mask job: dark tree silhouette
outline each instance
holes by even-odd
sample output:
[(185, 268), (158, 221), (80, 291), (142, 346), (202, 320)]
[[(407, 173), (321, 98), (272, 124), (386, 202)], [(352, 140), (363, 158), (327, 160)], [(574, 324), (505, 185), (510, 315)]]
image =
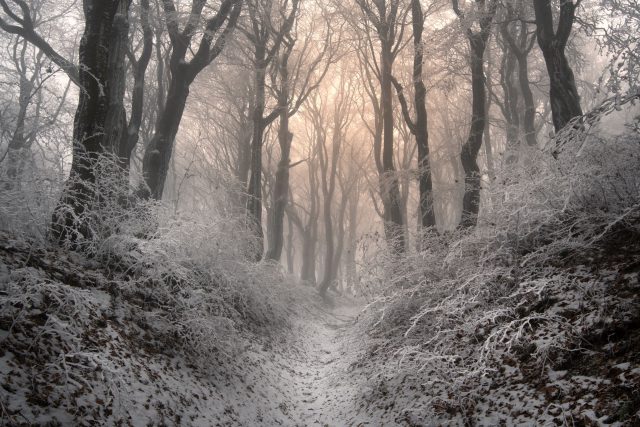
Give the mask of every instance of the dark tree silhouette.
[(168, 32), (172, 47), (170, 62), (171, 77), (164, 106), (158, 116), (155, 132), (144, 155), (143, 164), (143, 173), (151, 196), (156, 199), (161, 199), (175, 140), (183, 114), (191, 84), (198, 74), (222, 52), (226, 41), (235, 27), (242, 7), (242, 0), (224, 0), (214, 16), (206, 20), (204, 31), (197, 50), (189, 62), (186, 58), (188, 53), (192, 52), (191, 44), (207, 0), (193, 0), (189, 17), (182, 31), (179, 29), (176, 8), (173, 0), (162, 0), (166, 16)]
[(582, 1), (560, 0), (560, 8), (557, 29), (554, 31), (553, 12), (550, 0), (533, 0), (537, 29), (537, 40), (544, 57), (550, 81), (550, 100), (554, 127), (557, 132), (565, 126), (570, 120), (583, 114), (573, 72), (568, 62), (565, 52), (575, 18), (575, 11)]
[(401, 9), (399, 0), (382, 1), (364, 0), (355, 1), (377, 34), (380, 44), (379, 61), (374, 65), (380, 82), (380, 107), (382, 131), (381, 194), (384, 207), (385, 233), (387, 239), (395, 253), (400, 254), (404, 252), (406, 243), (405, 228), (403, 222), (400, 191), (394, 163), (394, 127), (392, 85), (393, 73), (393, 64), (402, 46), (404, 27), (407, 14)]
[[(483, 136), (487, 122), (486, 93), (484, 67), (484, 52), (491, 33), (491, 26), (497, 7), (495, 0), (476, 0), (479, 31), (474, 31), (470, 26), (465, 29), (469, 45), (470, 63), (472, 82), (472, 113), (471, 124), (468, 138), (461, 150), (461, 161), (465, 175), (465, 189), (463, 201), (462, 216), (460, 227), (472, 227), (476, 225), (480, 199), (480, 171), (477, 162), (477, 157), (483, 141)], [(459, 8), (458, 0), (452, 0), (453, 8), (462, 23), (466, 21), (465, 13)]]
[(422, 227), (428, 228), (436, 225), (432, 196), (432, 180), (429, 159), (428, 132), (428, 119), (426, 105), (426, 98), (427, 92), (423, 77), (423, 45), (422, 36), (424, 29), (424, 17), (420, 0), (411, 0), (412, 21), (414, 49), (413, 74), (415, 121), (411, 117), (408, 105), (401, 85), (395, 78), (391, 79), (397, 91), (404, 119), (411, 132), (415, 137), (418, 150), (419, 188), (421, 223)]

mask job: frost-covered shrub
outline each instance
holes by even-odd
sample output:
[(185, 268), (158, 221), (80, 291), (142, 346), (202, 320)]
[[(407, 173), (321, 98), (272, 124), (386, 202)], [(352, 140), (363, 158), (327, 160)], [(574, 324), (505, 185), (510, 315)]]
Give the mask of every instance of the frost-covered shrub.
[[(0, 230), (8, 231), (43, 242), (46, 238), (51, 219), (51, 214), (59, 198), (62, 181), (62, 177), (51, 169), (38, 169), (34, 167), (25, 170), (16, 178), (5, 177), (0, 170)], [(0, 168), (6, 165), (0, 164)]]
[(482, 217), (487, 232), (500, 230), (495, 239), (516, 246), (519, 252), (533, 251), (528, 257), (538, 256), (534, 248), (544, 247), (544, 256), (549, 256), (549, 250), (560, 251), (565, 244), (568, 248), (593, 244), (611, 231), (639, 234), (640, 230), (638, 219), (640, 215), (640, 134), (638, 130), (639, 105), (638, 96), (622, 99), (613, 99), (603, 103), (601, 107), (565, 128), (543, 151), (533, 150), (526, 154), (519, 165), (509, 167), (499, 172), (498, 184), (493, 189), (490, 203)]
[[(48, 230), (53, 205), (61, 218), (67, 213), (74, 221), (56, 226), (67, 228), (53, 245), (64, 252), (72, 251), (90, 262), (93, 269), (100, 270), (110, 280), (107, 291), (113, 296), (114, 313), (124, 316), (116, 307), (132, 305), (140, 308), (127, 314), (143, 327), (149, 329), (159, 342), (180, 344), (186, 352), (207, 356), (219, 351), (232, 349), (241, 342), (240, 329), (284, 322), (286, 301), (281, 298), (286, 282), (280, 270), (266, 263), (256, 264), (248, 259), (255, 241), (244, 222), (244, 217), (235, 214), (232, 209), (194, 210), (177, 214), (168, 204), (139, 198), (114, 157), (102, 156), (92, 163), (92, 174), (97, 178), (94, 184), (68, 182), (65, 187), (67, 193), (62, 202), (48, 203), (49, 211), (35, 226), (40, 230)], [(28, 220), (9, 231), (15, 239), (26, 241), (31, 226)], [(15, 206), (2, 212), (3, 223), (17, 224), (5, 219), (19, 214), (21, 207)], [(41, 239), (39, 246), (47, 249), (46, 239)], [(79, 199), (84, 209), (73, 209)], [(69, 189), (78, 193), (75, 200)], [(59, 282), (66, 285), (62, 277)]]
[(94, 158), (85, 159), (86, 167), (91, 169), (84, 174), (94, 177), (92, 182), (83, 179), (76, 174), (71, 174), (61, 192), (61, 196), (53, 212), (49, 236), (59, 246), (72, 250), (79, 250), (91, 257), (102, 251), (101, 246), (110, 236), (118, 234), (135, 235), (141, 237), (151, 236), (157, 227), (157, 211), (162, 206), (158, 203), (137, 195), (142, 192), (132, 188), (129, 181), (129, 174), (125, 171), (115, 155), (103, 154)]
[[(184, 343), (195, 344), (199, 353), (206, 354), (212, 350), (223, 348), (238, 338), (236, 328), (243, 328), (245, 324), (264, 325), (282, 321), (285, 303), (279, 300), (286, 281), (280, 271), (265, 263), (256, 265), (249, 261), (250, 248), (254, 239), (239, 218), (210, 218), (207, 223), (195, 215), (159, 218), (159, 225), (152, 238), (142, 238), (126, 233), (114, 234), (105, 239), (96, 255), (98, 259), (116, 270), (115, 276), (121, 278), (121, 292), (146, 304), (151, 312), (149, 320), (157, 325), (158, 333), (174, 335)], [(169, 214), (159, 207), (156, 211), (160, 216)]]
[(482, 395), (498, 376), (526, 375), (520, 371), (504, 366), (516, 366), (514, 360), (533, 365), (536, 372), (545, 372), (546, 366), (559, 367), (589, 343), (586, 337), (613, 324), (637, 317), (639, 303), (611, 293), (612, 287), (638, 286), (606, 264), (610, 255), (637, 246), (640, 236), (640, 139), (637, 126), (640, 110), (636, 97), (619, 101), (611, 100), (550, 141), (548, 150), (525, 152), (517, 166), (510, 165), (498, 172), (495, 184), (476, 230), (440, 236), (427, 235), (420, 251), (411, 253), (400, 261), (391, 257), (377, 257), (371, 270), (392, 272), (369, 278), (370, 283), (385, 292), (369, 306), (371, 330), (386, 350), (377, 349), (378, 354), (399, 357), (402, 362), (422, 372), (421, 380), (431, 391), (435, 406), (454, 407), (462, 411)]

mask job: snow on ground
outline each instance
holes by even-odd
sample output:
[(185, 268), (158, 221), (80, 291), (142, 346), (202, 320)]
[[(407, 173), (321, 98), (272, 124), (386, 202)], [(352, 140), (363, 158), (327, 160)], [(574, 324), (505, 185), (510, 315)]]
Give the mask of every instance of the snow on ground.
[[(323, 301), (312, 288), (290, 283), (286, 324), (236, 329), (237, 337), (222, 341), (219, 349), (204, 355), (192, 355), (169, 334), (164, 334), (156, 312), (139, 306), (139, 300), (114, 299), (110, 284), (97, 267), (71, 255), (59, 255), (54, 263), (49, 255), (36, 252), (18, 253), (0, 245), (0, 412), (0, 425), (250, 426), (376, 426), (497, 425), (562, 425), (571, 414), (579, 425), (626, 425), (614, 419), (640, 419), (630, 413), (640, 399), (640, 362), (634, 349), (640, 341), (636, 312), (638, 284), (637, 260), (625, 256), (624, 270), (613, 276), (604, 271), (600, 274), (618, 290), (612, 301), (631, 317), (597, 322), (602, 331), (589, 338), (591, 351), (575, 352), (567, 361), (538, 367), (525, 351), (502, 359), (499, 371), (482, 379), (475, 390), (454, 390), (442, 380), (444, 372), (417, 371), (414, 364), (404, 362), (391, 337), (376, 335), (363, 319), (361, 303), (334, 294), (331, 301)], [(570, 297), (566, 289), (558, 290), (547, 300), (554, 302), (540, 308), (579, 323), (586, 303), (583, 293), (605, 295), (591, 287)], [(554, 338), (541, 335), (535, 339)]]
[(364, 347), (359, 343), (346, 341), (348, 331), (361, 307), (350, 301), (331, 308), (322, 301), (314, 289), (293, 284), (288, 301), (289, 320), (286, 325), (236, 329), (235, 341), (225, 338), (219, 350), (206, 355), (191, 354), (169, 334), (165, 334), (156, 309), (143, 308), (138, 300), (113, 295), (112, 285), (97, 266), (75, 256), (38, 250), (31, 252), (26, 247), (5, 241), (0, 250), (0, 425), (101, 425), (272, 426), (343, 425), (353, 411), (350, 407), (359, 391), (345, 380), (350, 366), (349, 351)]

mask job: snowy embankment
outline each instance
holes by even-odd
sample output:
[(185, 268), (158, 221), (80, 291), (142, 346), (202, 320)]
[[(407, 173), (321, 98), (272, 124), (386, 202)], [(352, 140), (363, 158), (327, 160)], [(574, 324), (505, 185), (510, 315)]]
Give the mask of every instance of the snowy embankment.
[[(107, 272), (78, 255), (32, 248), (3, 234), (0, 254), (3, 285), (0, 291), (0, 400), (4, 425), (239, 425), (331, 426), (354, 425), (460, 425), (467, 421), (478, 425), (550, 423), (566, 419), (569, 414), (578, 422), (606, 424), (606, 417), (626, 417), (629, 426), (637, 409), (640, 378), (640, 307), (638, 303), (640, 260), (640, 247), (621, 247), (618, 254), (609, 253), (605, 259), (589, 257), (572, 261), (581, 268), (570, 267), (574, 286), (542, 289), (540, 293), (529, 293), (519, 306), (520, 320), (532, 313), (541, 321), (536, 325), (528, 318), (532, 339), (519, 344), (514, 351), (497, 353), (496, 371), (487, 370), (476, 382), (469, 382), (452, 393), (456, 370), (435, 372), (424, 360), (421, 372), (394, 335), (382, 335), (362, 321), (361, 307), (345, 301), (328, 307), (310, 289), (289, 284), (287, 321), (269, 325), (252, 324), (250, 318), (238, 319), (234, 339), (206, 355), (190, 352), (188, 343), (162, 330), (165, 326), (153, 308), (138, 297), (117, 292), (107, 278)], [(547, 362), (540, 366), (536, 349), (581, 333), (580, 345), (569, 351), (548, 346)], [(483, 339), (493, 332), (474, 331), (475, 347), (462, 335), (460, 345), (481, 353)]]
[[(182, 339), (173, 319), (167, 319), (165, 311), (145, 295), (125, 291), (109, 278), (109, 271), (73, 252), (32, 247), (4, 233), (0, 238), (0, 341), (0, 425), (202, 425), (282, 425), (293, 426), (316, 425), (342, 425), (352, 412), (350, 406), (358, 396), (358, 389), (344, 380), (350, 369), (351, 351), (362, 348), (362, 344), (344, 341), (361, 307), (345, 302), (334, 308), (326, 307), (313, 289), (289, 283), (288, 292), (277, 295), (288, 308), (285, 318), (271, 323), (258, 321), (249, 314), (235, 319), (230, 327), (234, 333), (205, 354), (194, 352), (199, 344)], [(220, 328), (212, 328), (210, 333), (220, 333)]]
[[(190, 343), (175, 335), (157, 307), (147, 306), (143, 296), (124, 294), (111, 283), (102, 269), (77, 255), (65, 254), (60, 251), (30, 250), (24, 243), (13, 241), (6, 235), (2, 238), (0, 326), (2, 343), (0, 350), (0, 379), (3, 422), (9, 425), (72, 425), (76, 424), (139, 425), (210, 425), (212, 419), (224, 424), (236, 418), (258, 419), (261, 395), (267, 395), (250, 376), (264, 371), (264, 367), (249, 350), (259, 348), (257, 334), (237, 329), (238, 336), (205, 356), (190, 351)], [(266, 337), (263, 344), (267, 345), (271, 339)]]
[(486, 199), (477, 229), (446, 236), (432, 234), (426, 239), (423, 250), (409, 255), (398, 264), (386, 258), (371, 261), (371, 286), (380, 288), (380, 296), (369, 308), (370, 354), (359, 374), (377, 379), (367, 401), (376, 403), (382, 424), (397, 422), (412, 425), (640, 425), (640, 169), (640, 104), (637, 96), (622, 100), (612, 99), (571, 126), (549, 143), (547, 149), (521, 153), (521, 159), (499, 171)]

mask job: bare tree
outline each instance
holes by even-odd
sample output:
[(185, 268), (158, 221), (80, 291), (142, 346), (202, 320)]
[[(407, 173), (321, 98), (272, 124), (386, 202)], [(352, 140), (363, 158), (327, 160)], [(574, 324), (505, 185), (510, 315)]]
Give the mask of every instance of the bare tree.
[[(393, 64), (403, 45), (403, 37), (409, 8), (403, 8), (400, 0), (356, 0), (358, 5), (368, 23), (372, 26), (378, 37), (380, 48), (378, 61), (372, 59), (368, 65), (373, 68), (380, 83), (380, 107), (382, 136), (381, 175), (381, 194), (384, 207), (385, 233), (391, 248), (395, 253), (403, 253), (406, 247), (399, 186), (394, 164), (394, 127), (392, 85)], [(368, 43), (367, 49), (374, 50), (371, 38), (364, 43)]]
[(193, 0), (187, 21), (183, 29), (179, 29), (179, 15), (173, 0), (163, 0), (168, 32), (172, 48), (170, 63), (171, 76), (164, 105), (158, 116), (154, 135), (145, 153), (143, 163), (143, 174), (151, 196), (156, 199), (161, 199), (175, 140), (189, 93), (189, 88), (196, 76), (221, 53), (229, 36), (235, 27), (242, 7), (242, 0), (223, 0), (217, 12), (205, 22), (204, 31), (197, 49), (189, 61), (186, 56), (192, 52), (192, 43), (207, 0)]
[(318, 171), (318, 155), (317, 151), (309, 146), (306, 150), (307, 158), (306, 164), (307, 168), (308, 189), (307, 194), (308, 205), (304, 207), (303, 203), (298, 203), (291, 192), (289, 195), (289, 202), (286, 206), (287, 215), (292, 221), (294, 226), (298, 229), (302, 242), (302, 247), (300, 275), (300, 279), (304, 282), (312, 285), (316, 285), (316, 272), (318, 237), (318, 220), (320, 213)]
[(429, 156), (428, 133), (428, 119), (426, 105), (426, 98), (427, 92), (423, 77), (424, 47), (422, 37), (424, 30), (424, 15), (420, 0), (411, 0), (411, 5), (414, 51), (413, 66), (413, 86), (414, 98), (415, 120), (411, 118), (408, 105), (401, 84), (394, 77), (392, 81), (396, 89), (402, 110), (404, 119), (411, 132), (415, 136), (418, 153), (419, 186), (421, 226), (427, 228), (435, 226), (435, 218), (432, 196), (433, 189)]
[(216, 67), (208, 71), (194, 84), (196, 88), (192, 95), (193, 101), (190, 114), (195, 116), (194, 126), (206, 143), (204, 147), (210, 155), (211, 163), (218, 169), (227, 172), (236, 178), (238, 187), (235, 197), (239, 208), (244, 212), (246, 201), (245, 192), (250, 168), (250, 151), (252, 131), (251, 115), (253, 110), (254, 92), (252, 77), (253, 72), (243, 63), (237, 64), (229, 48), (227, 58)]
[(453, 9), (463, 25), (469, 45), (469, 57), (472, 81), (472, 115), (469, 135), (461, 150), (461, 161), (465, 174), (465, 191), (463, 201), (462, 219), (460, 223), (460, 227), (471, 227), (476, 226), (480, 200), (480, 170), (476, 160), (481, 147), (487, 119), (486, 102), (486, 93), (484, 69), (484, 52), (491, 33), (491, 25), (496, 11), (497, 5), (495, 0), (475, 0), (476, 13), (479, 30), (474, 31), (465, 13), (460, 9), (458, 0), (452, 0)]
[[(290, 154), (293, 135), (289, 129), (289, 119), (296, 114), (307, 99), (319, 86), (325, 77), (336, 54), (333, 49), (336, 47), (332, 41), (332, 31), (327, 23), (323, 46), (314, 55), (311, 37), (307, 37), (296, 54), (297, 60), (290, 66), (290, 59), (296, 42), (297, 32), (288, 31), (283, 40), (283, 47), (273, 80), (272, 88), (280, 108), (279, 120), (278, 141), (280, 149), (280, 159), (278, 163), (272, 197), (273, 216), (268, 223), (269, 244), (265, 257), (272, 260), (280, 260), (283, 246), (283, 225), (285, 209), (289, 190), (289, 169), (294, 166), (290, 164)], [(316, 27), (312, 24), (311, 31)], [(279, 80), (279, 86), (275, 80)]]
[(530, 85), (528, 67), (528, 57), (533, 47), (535, 39), (529, 34), (527, 20), (523, 17), (518, 15), (518, 11), (523, 11), (524, 9), (522, 2), (518, 2), (515, 6), (511, 4), (506, 5), (507, 12), (504, 20), (500, 27), (500, 33), (503, 39), (507, 44), (505, 51), (505, 55), (512, 54), (517, 61), (517, 72), (519, 88), (523, 100), (524, 108), (522, 115), (522, 126), (524, 133), (525, 140), (528, 146), (536, 146), (535, 118), (536, 110), (534, 98)]
[[(118, 153), (124, 169), (129, 170), (131, 157), (137, 145), (140, 137), (140, 129), (143, 121), (145, 96), (145, 77), (147, 68), (151, 59), (153, 48), (153, 31), (151, 26), (149, 17), (150, 9), (149, 0), (140, 0), (139, 15), (140, 26), (142, 31), (142, 51), (137, 59), (130, 44), (126, 52), (127, 57), (133, 69), (133, 87), (131, 97), (131, 113), (129, 121), (127, 125), (126, 139), (121, 145)], [(122, 120), (126, 122), (126, 113), (123, 109), (122, 116)]]
[[(640, 81), (637, 77), (640, 73), (640, 52), (638, 48), (640, 39), (640, 5), (637, 1), (621, 0), (611, 0), (598, 3), (600, 8), (595, 16), (599, 18), (587, 23), (583, 18), (580, 23), (583, 28), (587, 29), (589, 35), (598, 35), (596, 39), (601, 47), (609, 53), (610, 59), (607, 69), (608, 73), (606, 84), (609, 90), (615, 93), (638, 93), (640, 89)], [(617, 19), (608, 19), (614, 15)]]
[(560, 0), (560, 7), (557, 28), (554, 28), (552, 4), (550, 0), (533, 0), (537, 28), (536, 32), (538, 44), (544, 56), (550, 81), (550, 99), (553, 123), (556, 132), (563, 128), (571, 119), (583, 115), (574, 75), (566, 56), (565, 51), (571, 33), (576, 11), (582, 0), (573, 1), (569, 0)]
[[(37, 21), (34, 17), (34, 9), (38, 9), (38, 5), (29, 5), (25, 0), (0, 0), (0, 6), (5, 14), (5, 17), (0, 17), (0, 28), (5, 32), (18, 35), (40, 49), (48, 58), (62, 69), (76, 85), (81, 86), (79, 71), (78, 67), (71, 61), (66, 58), (55, 49), (37, 32)], [(88, 0), (84, 0), (84, 5), (91, 7), (95, 1)], [(113, 5), (113, 1), (100, 6), (105, 6), (106, 10)], [(105, 18), (112, 20), (110, 12), (106, 12)], [(88, 15), (85, 11), (85, 18), (92, 16), (90, 10)], [(19, 13), (16, 8), (20, 9)]]
[[(259, 261), (262, 257), (264, 237), (262, 226), (262, 155), (263, 137), (266, 127), (270, 124), (279, 116), (281, 107), (287, 109), (286, 104), (278, 107), (265, 117), (266, 101), (266, 83), (267, 69), (279, 51), (282, 42), (293, 26), (298, 10), (299, 0), (291, 0), (290, 9), (288, 0), (278, 3), (273, 0), (253, 0), (249, 7), (249, 18), (248, 29), (241, 29), (253, 48), (254, 86), (255, 99), (253, 105), (252, 119), (253, 131), (251, 146), (251, 168), (248, 186), (247, 211), (249, 224), (254, 228), (258, 241), (254, 258)], [(274, 23), (278, 21), (282, 24), (278, 28)]]
[[(327, 96), (315, 96), (307, 106), (307, 113), (313, 127), (312, 133), (314, 146), (318, 154), (323, 213), (326, 250), (324, 256), (324, 273), (318, 289), (323, 296), (336, 279), (336, 250), (333, 212), (334, 198), (338, 176), (338, 167), (347, 129), (352, 119), (351, 111), (353, 99), (352, 87), (343, 70), (338, 87), (334, 88), (336, 95), (333, 99)], [(344, 205), (338, 209), (344, 209)]]
[[(27, 52), (29, 45), (27, 41), (20, 37), (13, 39), (12, 62), (18, 75), (19, 83), (18, 103), (13, 132), (9, 139), (6, 151), (0, 161), (6, 160), (7, 166), (6, 170), (7, 180), (4, 187), (7, 191), (13, 189), (16, 182), (22, 171), (27, 151), (33, 143), (38, 129), (41, 95), (39, 90), (41, 85), (43, 62), (43, 52), (38, 50), (34, 58), (33, 71), (30, 75), (27, 63)], [(36, 96), (36, 108), (35, 121), (28, 129), (28, 109)]]
[(19, 35), (42, 50), (52, 61), (61, 67), (80, 88), (78, 106), (74, 121), (73, 144), (73, 156), (70, 178), (59, 205), (53, 216), (54, 238), (76, 238), (78, 232), (87, 235), (91, 233), (75, 220), (87, 209), (91, 208), (91, 184), (96, 181), (93, 165), (98, 157), (104, 152), (117, 154), (124, 134), (122, 118), (125, 77), (124, 57), (128, 36), (128, 17), (130, 4), (129, 0), (84, 1), (85, 28), (79, 51), (79, 67), (61, 55), (37, 33), (29, 6), (24, 0), (10, 0), (21, 12), (14, 11), (6, 0), (1, 0), (0, 5), (6, 15), (14, 23), (10, 24), (4, 18), (0, 18), (0, 27), (6, 31)]

